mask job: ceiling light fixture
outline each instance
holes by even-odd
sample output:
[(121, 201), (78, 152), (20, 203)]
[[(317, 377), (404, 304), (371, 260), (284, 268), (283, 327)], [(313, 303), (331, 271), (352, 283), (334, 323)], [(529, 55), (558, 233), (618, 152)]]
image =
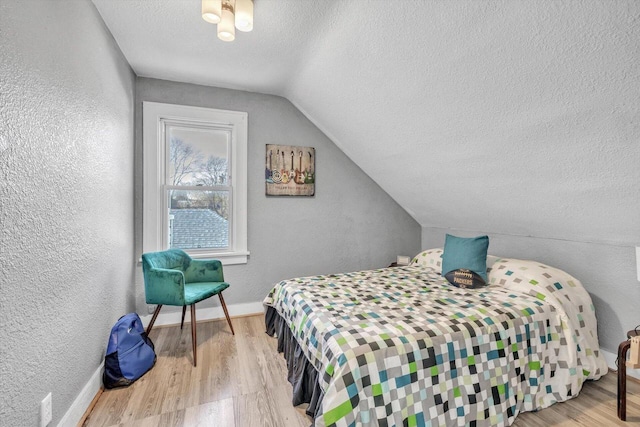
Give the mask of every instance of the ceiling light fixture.
[(253, 31), (253, 8), (254, 10), (253, 0), (202, 0), (202, 16), (205, 21), (218, 25), (217, 30), (218, 37), (224, 41), (233, 41), (235, 38), (235, 29), (245, 32)]

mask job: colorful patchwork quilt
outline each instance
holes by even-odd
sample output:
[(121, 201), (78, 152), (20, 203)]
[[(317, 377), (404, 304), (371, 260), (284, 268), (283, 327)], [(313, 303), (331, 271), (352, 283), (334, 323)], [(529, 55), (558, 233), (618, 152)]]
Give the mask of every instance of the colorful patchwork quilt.
[(578, 395), (584, 380), (598, 378), (607, 372), (607, 366), (599, 350), (594, 309), (590, 297), (578, 280), (557, 269), (531, 261), (494, 258), (490, 260), (489, 285), (481, 289), (460, 289), (449, 284), (438, 269), (441, 250), (418, 255), (410, 266), (286, 280), (276, 285), (264, 301), (265, 305), (272, 306), (287, 323), (305, 355), (318, 371), (320, 384), (324, 394), (321, 409), (315, 420), (315, 426), (496, 426), (511, 425), (519, 412), (537, 410)]

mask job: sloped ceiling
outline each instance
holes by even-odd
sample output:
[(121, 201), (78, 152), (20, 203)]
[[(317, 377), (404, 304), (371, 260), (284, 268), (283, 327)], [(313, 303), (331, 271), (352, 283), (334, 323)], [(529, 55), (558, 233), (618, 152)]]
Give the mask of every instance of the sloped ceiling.
[(361, 0), (255, 0), (255, 25), (252, 33), (238, 33), (232, 44), (217, 40), (214, 26), (200, 19), (200, 0), (92, 0), (136, 73), (142, 76), (274, 94), (286, 97), (325, 132), (343, 151), (424, 226), (563, 239), (626, 244), (640, 244), (640, 2), (632, 0), (595, 1)]

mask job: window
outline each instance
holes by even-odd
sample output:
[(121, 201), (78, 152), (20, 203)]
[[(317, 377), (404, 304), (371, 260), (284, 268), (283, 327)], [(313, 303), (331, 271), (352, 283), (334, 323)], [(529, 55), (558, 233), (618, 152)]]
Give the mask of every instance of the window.
[(247, 245), (247, 113), (149, 102), (143, 102), (143, 252), (180, 248), (197, 258), (218, 258), (225, 264), (247, 263)]

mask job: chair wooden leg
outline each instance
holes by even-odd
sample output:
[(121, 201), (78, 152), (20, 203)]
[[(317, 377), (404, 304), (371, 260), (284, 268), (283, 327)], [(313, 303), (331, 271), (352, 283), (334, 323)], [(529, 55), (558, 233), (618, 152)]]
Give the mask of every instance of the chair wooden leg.
[(158, 304), (154, 312), (151, 320), (148, 326), (147, 327), (146, 331), (147, 337), (150, 333), (162, 306), (161, 304)]
[(618, 367), (617, 400), (617, 408), (618, 418), (623, 421), (626, 421), (626, 359), (627, 353), (630, 347), (630, 340), (620, 343), (618, 351)]
[(186, 310), (186, 306), (185, 304), (182, 308), (182, 312), (181, 327), (181, 331), (183, 328), (184, 321)]
[(193, 362), (195, 368), (197, 364), (197, 353), (196, 349), (197, 345), (196, 330), (196, 315), (195, 304), (193, 304), (189, 307), (191, 307), (191, 324), (192, 334), (193, 356)]
[(218, 295), (223, 309), (228, 323), (230, 327), (233, 336), (234, 335), (235, 335), (233, 327), (228, 313), (227, 308), (225, 303), (221, 291)]

